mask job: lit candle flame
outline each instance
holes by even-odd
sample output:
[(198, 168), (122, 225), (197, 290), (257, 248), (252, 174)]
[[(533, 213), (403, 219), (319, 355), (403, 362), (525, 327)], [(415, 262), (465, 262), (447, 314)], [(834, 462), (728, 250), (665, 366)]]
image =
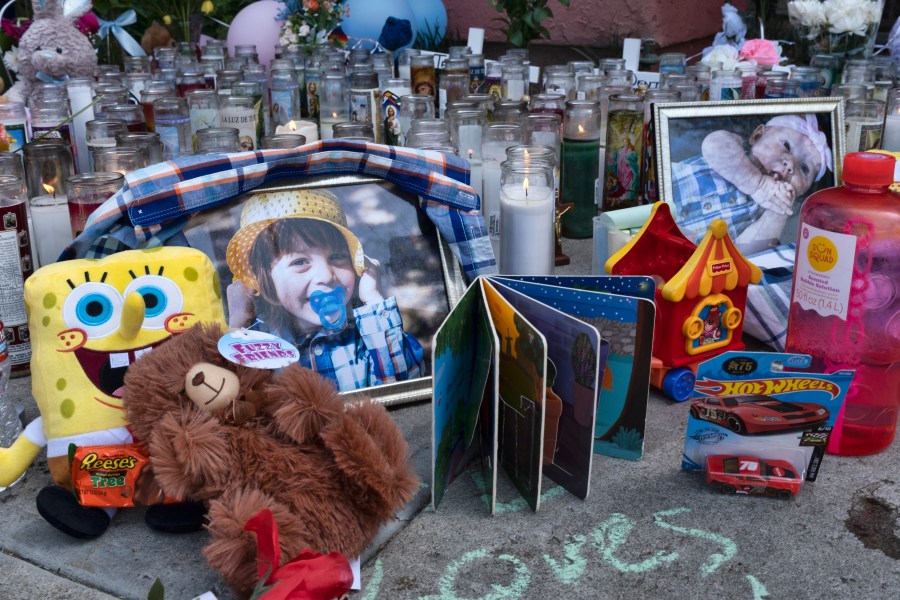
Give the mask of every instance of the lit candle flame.
[(41, 183), (42, 187), (46, 190), (47, 193), (55, 197), (55, 188), (51, 185), (45, 183)]
[(583, 135), (585, 132), (584, 128), (580, 123), (578, 126), (578, 131), (579, 135)]
[(332, 115), (334, 119), (337, 119), (338, 118), (338, 114), (335, 112), (333, 112)]
[(523, 183), (524, 192), (527, 199), (528, 194), (528, 190), (529, 184), (527, 177), (525, 177)]
[(294, 131), (296, 130), (296, 124), (294, 120), (291, 120), (287, 125), (287, 126), (289, 130)]
[(473, 159), (472, 158), (474, 153), (473, 149), (469, 148), (467, 152), (469, 160)]

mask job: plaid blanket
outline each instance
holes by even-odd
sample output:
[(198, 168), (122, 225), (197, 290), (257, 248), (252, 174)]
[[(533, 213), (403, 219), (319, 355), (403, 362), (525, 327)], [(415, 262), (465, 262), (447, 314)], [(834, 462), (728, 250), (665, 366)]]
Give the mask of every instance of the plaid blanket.
[(786, 244), (746, 257), (763, 271), (763, 278), (760, 283), (749, 286), (743, 331), (780, 352), (784, 352), (795, 257), (795, 244)]
[(97, 258), (128, 249), (169, 245), (187, 245), (180, 230), (192, 216), (223, 204), (262, 185), (288, 179), (302, 179), (316, 176), (358, 174), (382, 178), (419, 197), (421, 207), (447, 242), (470, 280), (480, 275), (496, 273), (496, 264), (483, 218), (478, 212), (481, 198), (469, 184), (468, 162), (455, 156), (438, 152), (392, 147), (359, 141), (325, 140), (292, 149), (192, 156), (161, 163), (127, 174), (125, 185), (93, 213), (84, 230), (61, 255), (60, 260), (82, 257)]

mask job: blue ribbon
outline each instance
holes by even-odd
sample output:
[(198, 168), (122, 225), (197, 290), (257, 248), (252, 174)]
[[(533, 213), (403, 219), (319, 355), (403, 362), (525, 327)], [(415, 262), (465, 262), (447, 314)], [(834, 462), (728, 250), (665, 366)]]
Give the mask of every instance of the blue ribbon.
[(69, 75), (64, 75), (58, 78), (51, 75), (42, 71), (38, 71), (35, 76), (35, 78), (43, 82), (60, 84), (64, 83), (69, 79)]
[(115, 21), (108, 21), (98, 18), (100, 24), (100, 28), (97, 35), (101, 39), (105, 39), (110, 32), (114, 35), (123, 49), (131, 56), (146, 56), (145, 52), (138, 42), (124, 29), (125, 26), (134, 24), (137, 20), (135, 11), (132, 8), (122, 13)]

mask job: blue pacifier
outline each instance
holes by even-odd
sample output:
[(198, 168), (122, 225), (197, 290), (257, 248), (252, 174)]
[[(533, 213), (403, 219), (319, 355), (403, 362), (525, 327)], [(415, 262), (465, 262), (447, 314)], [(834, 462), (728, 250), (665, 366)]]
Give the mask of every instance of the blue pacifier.
[(338, 286), (330, 292), (314, 291), (310, 297), (310, 303), (312, 308), (319, 317), (321, 323), (324, 328), (334, 330), (343, 328), (346, 321), (346, 302), (345, 304), (346, 292), (343, 286)]

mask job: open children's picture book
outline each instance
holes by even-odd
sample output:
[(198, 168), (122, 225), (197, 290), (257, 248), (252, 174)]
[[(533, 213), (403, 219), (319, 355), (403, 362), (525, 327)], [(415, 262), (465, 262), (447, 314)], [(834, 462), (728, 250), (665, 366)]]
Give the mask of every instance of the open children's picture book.
[(478, 457), (489, 489), (492, 514), (496, 503), (498, 470), (501, 466), (533, 511), (539, 508), (543, 474), (582, 500), (589, 494), (592, 457), (595, 452), (635, 460), (642, 454), (654, 312), (654, 282), (648, 277), (531, 277), (493, 276), (475, 280), (438, 330), (433, 342), (433, 506), (438, 507), (450, 482)]

